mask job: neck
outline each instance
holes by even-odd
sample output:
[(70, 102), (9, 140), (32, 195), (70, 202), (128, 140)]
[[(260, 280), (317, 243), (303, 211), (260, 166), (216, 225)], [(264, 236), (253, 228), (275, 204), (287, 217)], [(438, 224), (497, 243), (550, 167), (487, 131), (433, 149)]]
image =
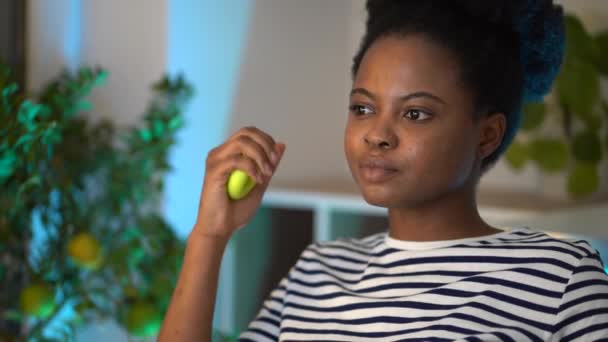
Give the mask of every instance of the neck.
[(468, 186), (458, 191), (445, 194), (439, 198), (414, 206), (389, 208), (389, 235), (394, 239), (413, 241), (431, 241), (460, 239), (493, 234), (502, 231), (490, 226), (480, 217), (477, 206), (474, 186)]

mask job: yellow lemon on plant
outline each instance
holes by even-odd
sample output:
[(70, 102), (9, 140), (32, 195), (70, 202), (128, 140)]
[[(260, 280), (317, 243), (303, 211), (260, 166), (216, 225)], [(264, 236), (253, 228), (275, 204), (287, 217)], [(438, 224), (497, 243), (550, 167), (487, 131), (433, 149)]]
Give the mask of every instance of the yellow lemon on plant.
[(101, 246), (97, 239), (88, 233), (79, 233), (72, 238), (68, 244), (68, 254), (76, 264), (89, 269), (97, 269), (101, 264), (103, 258)]
[(54, 291), (50, 286), (42, 283), (34, 283), (24, 288), (20, 294), (20, 306), (22, 311), (28, 315), (44, 319), (51, 315), (55, 308)]
[(162, 317), (161, 313), (156, 306), (149, 302), (145, 301), (137, 301), (130, 306), (126, 314), (126, 328), (132, 335), (140, 337), (149, 337), (157, 335), (162, 325)]

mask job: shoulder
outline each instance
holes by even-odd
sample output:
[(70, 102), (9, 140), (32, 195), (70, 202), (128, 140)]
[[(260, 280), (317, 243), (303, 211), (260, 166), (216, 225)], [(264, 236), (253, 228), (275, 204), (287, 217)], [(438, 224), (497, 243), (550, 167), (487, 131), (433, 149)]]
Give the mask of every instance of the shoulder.
[(548, 232), (527, 227), (524, 228), (522, 237), (526, 237), (528, 238), (521, 241), (526, 241), (539, 247), (557, 247), (562, 248), (564, 252), (568, 251), (579, 259), (585, 257), (592, 257), (599, 253), (586, 239), (569, 236), (565, 233), (553, 232)]
[(572, 271), (581, 264), (584, 259), (592, 259), (602, 264), (600, 253), (597, 249), (592, 246), (590, 242), (586, 239), (557, 232), (549, 232), (527, 227), (516, 231), (510, 235), (510, 239), (505, 239), (505, 245), (509, 245), (526, 246), (528, 250), (533, 250), (537, 251), (537, 256), (552, 260), (559, 263), (563, 268)]

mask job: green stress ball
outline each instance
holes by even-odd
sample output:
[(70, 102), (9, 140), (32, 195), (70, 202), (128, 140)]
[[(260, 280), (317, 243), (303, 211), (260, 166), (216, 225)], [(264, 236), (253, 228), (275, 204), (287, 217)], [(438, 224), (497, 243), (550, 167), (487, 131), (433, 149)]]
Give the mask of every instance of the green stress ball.
[(229, 197), (234, 200), (238, 200), (246, 196), (253, 188), (256, 184), (254, 180), (245, 172), (239, 169), (236, 169), (230, 174), (227, 185), (227, 192)]

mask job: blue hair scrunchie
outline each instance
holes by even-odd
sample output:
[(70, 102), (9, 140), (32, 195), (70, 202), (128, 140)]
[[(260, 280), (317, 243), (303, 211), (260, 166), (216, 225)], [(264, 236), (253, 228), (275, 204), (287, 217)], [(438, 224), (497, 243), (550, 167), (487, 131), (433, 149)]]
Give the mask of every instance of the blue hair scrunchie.
[(552, 84), (559, 72), (565, 54), (565, 29), (562, 6), (554, 5), (552, 0), (502, 0), (494, 1), (466, 0), (462, 2), (472, 16), (484, 18), (490, 22), (507, 27), (519, 35), (520, 43), (520, 59), (523, 70), (523, 102), (539, 102), (551, 89)]

